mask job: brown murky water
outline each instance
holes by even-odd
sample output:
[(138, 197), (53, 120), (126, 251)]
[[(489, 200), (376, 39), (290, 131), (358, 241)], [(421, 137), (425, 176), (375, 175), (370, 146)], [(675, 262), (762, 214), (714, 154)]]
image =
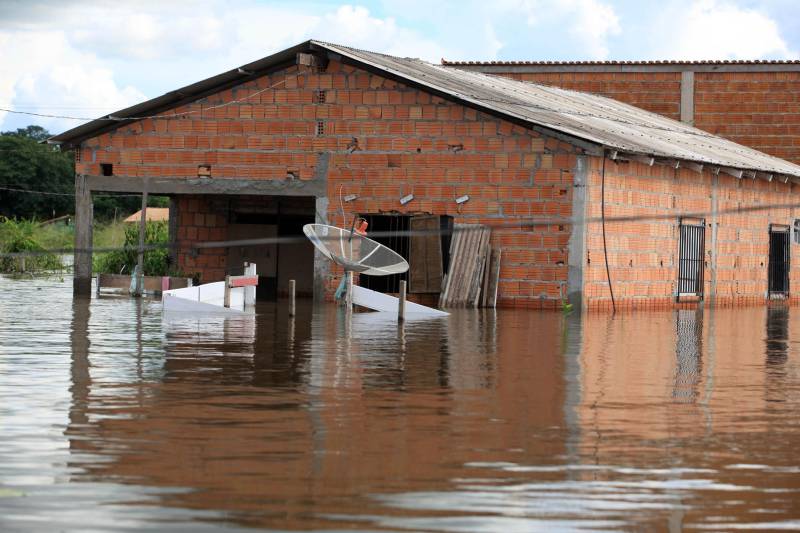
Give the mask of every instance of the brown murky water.
[(260, 305), (256, 319), (163, 319), (158, 302), (109, 297), (73, 303), (70, 280), (0, 281), (0, 530), (186, 530), (266, 528), (270, 529), (476, 531), (800, 528), (800, 351), (792, 333), (800, 331), (800, 309), (772, 308), (578, 316), (505, 310), (455, 312), (449, 319), (408, 323), (402, 328), (375, 315), (356, 314), (349, 323), (336, 308), (302, 306), (292, 324), (281, 306)]

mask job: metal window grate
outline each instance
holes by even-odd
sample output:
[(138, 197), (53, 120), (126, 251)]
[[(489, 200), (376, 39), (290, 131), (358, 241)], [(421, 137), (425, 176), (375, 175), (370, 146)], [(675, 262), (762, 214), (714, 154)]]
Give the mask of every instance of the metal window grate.
[(794, 228), (794, 244), (800, 244), (800, 219), (795, 219), (793, 224)]
[(779, 298), (788, 296), (789, 292), (790, 248), (790, 232), (788, 226), (771, 224), (769, 230), (769, 263), (768, 280), (769, 296)]
[(705, 220), (695, 220), (688, 221), (682, 219), (680, 223), (678, 279), (677, 295), (678, 301), (683, 296), (702, 297), (704, 293), (705, 241)]

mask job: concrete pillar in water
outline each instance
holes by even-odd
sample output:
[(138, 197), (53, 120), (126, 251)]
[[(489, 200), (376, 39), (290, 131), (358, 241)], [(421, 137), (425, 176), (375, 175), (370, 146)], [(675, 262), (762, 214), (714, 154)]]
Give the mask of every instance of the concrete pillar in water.
[(74, 297), (91, 298), (91, 293), (93, 206), (91, 193), (84, 175), (77, 174), (75, 180), (75, 238), (73, 291)]
[(398, 311), (398, 321), (403, 322), (405, 317), (406, 297), (406, 281), (402, 279), (399, 283), (399, 288)]
[(346, 271), (346, 307), (348, 313), (352, 312), (353, 300), (352, 296), (353, 286), (353, 271)]
[(144, 253), (146, 230), (146, 213), (148, 197), (147, 184), (146, 178), (143, 183), (141, 214), (139, 224), (139, 244), (137, 260), (136, 278), (134, 288), (133, 296), (142, 296), (144, 289), (144, 275), (143, 271)]
[(289, 316), (294, 317), (296, 312), (295, 301), (295, 295), (296, 283), (294, 279), (290, 279), (289, 282)]

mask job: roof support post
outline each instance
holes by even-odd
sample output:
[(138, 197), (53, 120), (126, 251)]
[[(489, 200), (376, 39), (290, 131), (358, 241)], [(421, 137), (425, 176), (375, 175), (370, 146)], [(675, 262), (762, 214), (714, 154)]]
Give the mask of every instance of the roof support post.
[(655, 158), (651, 156), (640, 155), (634, 154), (630, 154), (629, 159), (639, 162), (648, 166), (653, 166), (655, 163)]
[(767, 181), (767, 182), (771, 182), (773, 179), (773, 175), (772, 173), (760, 172), (756, 172), (757, 176)]
[(676, 159), (659, 158), (655, 160), (656, 164), (667, 166), (677, 169), (681, 167), (681, 161)]
[(699, 173), (703, 173), (704, 165), (698, 163), (686, 161), (682, 161), (680, 165), (684, 167)]
[(744, 171), (743, 170), (729, 167), (720, 167), (720, 172), (730, 175), (737, 178), (737, 179), (741, 179), (743, 175)]

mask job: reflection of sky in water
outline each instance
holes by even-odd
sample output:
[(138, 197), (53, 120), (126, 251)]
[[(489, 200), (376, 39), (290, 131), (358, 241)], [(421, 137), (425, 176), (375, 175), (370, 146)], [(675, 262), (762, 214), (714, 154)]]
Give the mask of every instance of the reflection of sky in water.
[(797, 409), (800, 402), (800, 368), (791, 335), (800, 314), (781, 307), (562, 317), (559, 313), (455, 310), (448, 318), (397, 323), (378, 314), (344, 314), (332, 306), (299, 305), (297, 319), (290, 321), (282, 305), (260, 304), (256, 317), (163, 317), (158, 303), (110, 296), (72, 305), (70, 281), (0, 279), (0, 310), (0, 530), (43, 527), (82, 530), (251, 528), (475, 531), (585, 530), (710, 528), (797, 529), (800, 510)]

